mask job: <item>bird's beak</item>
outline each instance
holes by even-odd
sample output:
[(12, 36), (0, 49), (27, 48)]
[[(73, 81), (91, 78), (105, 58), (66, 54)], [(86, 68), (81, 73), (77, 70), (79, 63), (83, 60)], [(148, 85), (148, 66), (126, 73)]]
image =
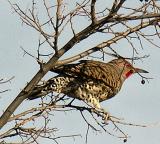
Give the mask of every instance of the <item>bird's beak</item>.
[(150, 73), (147, 71), (142, 69), (136, 68), (135, 67), (135, 72), (138, 73)]

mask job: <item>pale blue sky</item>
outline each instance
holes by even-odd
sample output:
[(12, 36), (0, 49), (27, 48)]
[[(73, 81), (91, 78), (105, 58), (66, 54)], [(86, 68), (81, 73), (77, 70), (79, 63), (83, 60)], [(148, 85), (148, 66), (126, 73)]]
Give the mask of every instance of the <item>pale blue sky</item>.
[[(23, 56), (23, 52), (20, 48), (21, 45), (25, 49), (33, 54), (36, 54), (36, 50), (38, 43), (38, 34), (34, 32), (34, 30), (25, 26), (22, 26), (19, 17), (15, 14), (13, 14), (13, 11), (6, 0), (1, 0), (0, 9), (0, 44), (0, 66), (1, 68), (0, 73), (0, 77), (4, 77), (8, 78), (12, 76), (15, 76), (14, 80), (9, 84), (6, 84), (0, 87), (0, 89), (6, 88), (10, 88), (12, 90), (0, 95), (0, 115), (13, 100), (20, 91), (30, 80), (38, 70), (38, 66), (34, 59), (28, 56)], [(145, 47), (142, 51), (137, 44), (137, 47), (141, 56), (145, 54), (149, 54), (150, 56), (148, 59), (144, 59), (143, 62), (139, 61), (134, 64), (150, 72), (147, 76), (154, 78), (143, 85), (141, 83), (141, 78), (137, 75), (135, 75), (126, 81), (123, 86), (120, 92), (116, 97), (101, 104), (106, 109), (113, 115), (123, 118), (127, 121), (140, 124), (148, 124), (158, 122), (160, 122), (160, 95), (159, 97), (160, 90), (159, 86), (160, 78), (160, 68), (159, 64), (160, 58), (160, 49), (156, 48), (144, 41), (143, 40)], [(70, 143), (80, 144), (85, 143), (85, 135), (87, 126), (84, 121), (80, 116), (79, 112), (70, 112), (66, 114), (62, 113), (56, 113), (52, 121), (53, 126), (59, 128), (57, 135), (81, 134), (84, 138), (78, 137), (74, 140), (69, 138), (62, 139), (58, 141), (63, 144), (72, 144)], [(160, 126), (145, 128), (132, 127), (126, 126), (122, 126), (122, 129), (132, 137), (128, 139), (127, 144), (158, 144), (160, 140)], [(119, 144), (124, 142), (119, 139), (113, 137), (104, 132), (100, 133), (96, 133), (91, 130), (88, 137), (88, 144), (106, 143), (110, 143)], [(117, 51), (125, 56), (129, 56), (128, 48), (129, 46), (124, 41), (120, 41), (117, 45), (113, 44)], [(78, 44), (76, 48), (77, 50), (81, 47), (87, 48), (101, 41), (104, 37), (103, 36), (96, 39), (90, 39), (88, 43), (86, 40), (83, 44)], [(33, 102), (24, 101), (17, 110), (16, 113), (20, 112), (39, 103), (41, 101), (37, 100)], [(18, 0), (15, 2), (20, 2), (24, 8), (28, 6), (30, 0), (22, 1), (24, 0)], [(139, 2), (135, 0), (130, 3), (139, 6)], [(62, 39), (60, 46), (64, 44), (66, 39)], [(65, 57), (69, 56), (73, 52), (69, 52)], [(157, 44), (160, 45), (160, 41), (158, 39)], [(103, 1), (105, 4), (105, 0), (100, 0)], [(40, 143), (44, 143), (42, 140)], [(49, 144), (49, 141), (45, 142)], [(67, 38), (67, 32), (66, 35)]]

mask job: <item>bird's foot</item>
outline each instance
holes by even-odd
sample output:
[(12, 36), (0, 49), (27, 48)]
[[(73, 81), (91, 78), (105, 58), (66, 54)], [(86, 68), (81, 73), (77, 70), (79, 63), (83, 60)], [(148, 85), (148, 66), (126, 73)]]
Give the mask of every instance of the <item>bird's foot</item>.
[(110, 121), (110, 116), (109, 111), (108, 113), (105, 109), (101, 108), (99, 110), (99, 116), (101, 116), (103, 121), (104, 121), (104, 124), (108, 124), (109, 119)]
[[(94, 105), (94, 106), (95, 107), (91, 106), (93, 108), (92, 111), (93, 112), (97, 114), (97, 115), (101, 117), (105, 124), (108, 124), (108, 122), (110, 119), (110, 115), (105, 109), (101, 108), (100, 104), (98, 102), (98, 105)], [(88, 103), (88, 105), (89, 105), (89, 104)]]
[(102, 117), (103, 122), (104, 120), (104, 124), (107, 124), (108, 126), (108, 122), (110, 119), (110, 114), (108, 112), (104, 111)]

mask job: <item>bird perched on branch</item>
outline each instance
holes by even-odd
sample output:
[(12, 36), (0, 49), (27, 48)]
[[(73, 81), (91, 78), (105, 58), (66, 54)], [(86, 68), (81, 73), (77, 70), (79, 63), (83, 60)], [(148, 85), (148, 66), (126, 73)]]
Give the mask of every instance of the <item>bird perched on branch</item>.
[(44, 96), (52, 92), (62, 93), (69, 96), (70, 97), (85, 101), (86, 103), (90, 104), (94, 107), (99, 109), (100, 108), (100, 102), (104, 101), (111, 98), (117, 94), (120, 90), (124, 81), (132, 75), (136, 73), (148, 73), (148, 72), (142, 69), (137, 68), (133, 67), (133, 65), (124, 59), (122, 58), (118, 58), (120, 59), (115, 59), (107, 63), (99, 62), (101, 61), (86, 60), (82, 60), (78, 63), (74, 64), (69, 64), (61, 66), (54, 70), (54, 72), (58, 73), (58, 75), (48, 80), (44, 85), (38, 86), (35, 87), (32, 93), (32, 94), (27, 98), (31, 100), (34, 99)]

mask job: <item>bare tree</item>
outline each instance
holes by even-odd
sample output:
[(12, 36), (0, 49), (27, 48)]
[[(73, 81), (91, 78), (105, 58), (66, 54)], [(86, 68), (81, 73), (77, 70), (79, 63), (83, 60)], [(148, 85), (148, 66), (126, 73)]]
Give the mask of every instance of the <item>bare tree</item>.
[[(1, 78), (0, 81), (0, 85), (10, 82), (11, 82), (11, 80), (15, 77), (12, 77), (8, 79)], [(4, 89), (6, 90), (1, 90), (0, 93), (4, 93), (10, 90), (11, 89)]]
[[(28, 98), (37, 84), (42, 83), (42, 78), (50, 71), (55, 69), (59, 66), (73, 62), (83, 58), (105, 60), (107, 56), (122, 57), (129, 59), (133, 61), (149, 57), (146, 55), (142, 56), (138, 54), (138, 51), (135, 45), (135, 42), (139, 44), (142, 49), (144, 48), (143, 39), (154, 46), (159, 48), (159, 46), (154, 39), (160, 38), (159, 30), (160, 18), (160, 8), (157, 1), (151, 0), (145, 2), (135, 1), (140, 4), (136, 7), (130, 5), (130, 0), (118, 0), (110, 1), (111, 5), (105, 4), (104, 1), (88, 0), (83, 0), (71, 2), (64, 0), (51, 1), (45, 0), (38, 1), (32, 0), (32, 6), (26, 9), (22, 9), (20, 5), (9, 3), (14, 11), (20, 18), (23, 24), (32, 28), (40, 34), (37, 52), (37, 57), (32, 55), (22, 48), (25, 54), (29, 55), (35, 59), (39, 65), (39, 70), (37, 73), (21, 92), (20, 92), (12, 103), (8, 107), (2, 115), (0, 119), (0, 126), (1, 128), (11, 122), (13, 122), (11, 127), (0, 135), (0, 138), (4, 140), (9, 139), (13, 137), (20, 137), (22, 141), (21, 143), (38, 143), (38, 138), (50, 139), (57, 143), (57, 139), (65, 137), (75, 137), (81, 135), (69, 135), (57, 137), (53, 136), (56, 129), (49, 126), (49, 122), (53, 111), (79, 111), (87, 125), (86, 140), (90, 129), (98, 131), (97, 126), (109, 134), (119, 138), (123, 138), (125, 143), (128, 137), (119, 127), (119, 125), (128, 125), (145, 127), (145, 125), (135, 125), (131, 123), (128, 123), (118, 118), (111, 115), (107, 123), (104, 123), (103, 117), (105, 113), (95, 110), (91, 107), (81, 106), (72, 104), (73, 100), (64, 95), (54, 93), (47, 96), (47, 100), (44, 98), (41, 99), (41, 103), (40, 105), (13, 116), (14, 112), (23, 101)], [(126, 41), (130, 46), (127, 51), (132, 54), (131, 58), (124, 55), (120, 55), (118, 51), (114, 48), (116, 43), (118, 45), (120, 41)], [(75, 51), (78, 44), (89, 40), (91, 36), (95, 37), (98, 35), (104, 38), (99, 40), (97, 44), (94, 43), (86, 49), (85, 46), (80, 48), (80, 52), (77, 54)], [(32, 121), (37, 121), (40, 119), (42, 122), (42, 128), (32, 127)], [(108, 124), (114, 126), (118, 132), (118, 134), (110, 131), (107, 128)], [(65, 59), (62, 56), (70, 50), (75, 52), (69, 57)], [(89, 116), (93, 119), (94, 124), (91, 124), (88, 120), (87, 116), (85, 116), (84, 112), (88, 112)], [(42, 48), (49, 46), (48, 53), (46, 54), (42, 52)], [(144, 79), (148, 80), (149, 79), (141, 75), (142, 83), (144, 83)], [(151, 33), (147, 33), (146, 29), (152, 29)], [(104, 2), (103, 7), (97, 5)], [(26, 124), (30, 124), (30, 127), (25, 127)], [(80, 26), (80, 21), (84, 23)], [(62, 40), (64, 40), (65, 44), (62, 44)], [(66, 38), (66, 33), (68, 34)]]

